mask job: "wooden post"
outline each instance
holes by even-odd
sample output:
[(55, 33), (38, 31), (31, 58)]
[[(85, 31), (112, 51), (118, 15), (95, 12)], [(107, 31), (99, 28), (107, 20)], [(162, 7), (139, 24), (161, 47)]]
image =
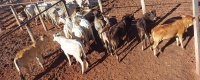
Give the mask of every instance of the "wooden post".
[(101, 13), (103, 13), (102, 4), (101, 0), (98, 0), (98, 2)]
[(143, 14), (145, 14), (146, 13), (145, 4), (144, 0), (141, 0), (142, 10)]
[(198, 2), (199, 4), (198, 0), (192, 0), (193, 10), (193, 15), (195, 18), (193, 22), (194, 22), (193, 27), (194, 25), (194, 40), (195, 50), (196, 64), (196, 71), (199, 77), (200, 75), (200, 43), (199, 45), (200, 40), (198, 39), (200, 39), (199, 26), (198, 14), (199, 15), (198, 9), (199, 11), (198, 6)]
[[(14, 6), (10, 6), (10, 8), (16, 20), (18, 25), (20, 26), (21, 25), (18, 17), (14, 8), (12, 7)], [(22, 27), (19, 29), (23, 30)]]
[(68, 11), (65, 0), (62, 0), (63, 3), (67, 14), (67, 17), (70, 17), (69, 13), (68, 12)]
[[(41, 15), (39, 15), (40, 20), (42, 24), (45, 31), (47, 31), (47, 28), (43, 20)], [(36, 3), (34, 3), (34, 4), (36, 8), (39, 13), (41, 12), (38, 7)]]
[(29, 22), (25, 25), (29, 35), (33, 43), (34, 41), (35, 43), (35, 39), (34, 39), (32, 31), (30, 27), (30, 22)]

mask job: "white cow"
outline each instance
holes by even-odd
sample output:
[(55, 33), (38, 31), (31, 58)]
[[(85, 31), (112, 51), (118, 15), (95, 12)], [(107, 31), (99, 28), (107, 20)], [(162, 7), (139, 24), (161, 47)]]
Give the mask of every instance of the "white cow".
[(69, 18), (62, 18), (60, 17), (58, 22), (61, 23), (63, 23), (64, 24), (63, 31), (65, 35), (66, 38), (71, 39), (72, 39), (72, 27), (73, 27), (72, 23)]
[(89, 40), (87, 35), (86, 35), (84, 31), (80, 25), (77, 25), (79, 24), (75, 21), (76, 22), (72, 22), (73, 26), (72, 31), (72, 37), (73, 39), (77, 39), (85, 42), (87, 46), (91, 49), (90, 46)]
[[(29, 19), (33, 17), (33, 16), (37, 14), (35, 12), (35, 8), (34, 4), (29, 4), (25, 6), (24, 11), (26, 14), (28, 18)], [(37, 26), (37, 18), (35, 18), (35, 22)]]
[(48, 14), (48, 15), (52, 21), (52, 24), (56, 25), (58, 28), (62, 28), (58, 25), (58, 21), (57, 23), (59, 16), (59, 15), (55, 7), (50, 8), (47, 12)]
[(79, 25), (82, 26), (84, 31), (88, 37), (88, 38), (91, 37), (92, 37), (95, 42), (96, 43), (95, 39), (92, 28), (89, 21), (79, 12), (77, 12), (76, 15), (80, 20), (80, 21)]
[(77, 61), (81, 64), (82, 70), (82, 75), (84, 72), (84, 64), (81, 58), (83, 56), (86, 61), (86, 68), (88, 68), (88, 64), (86, 55), (85, 50), (85, 48), (81, 42), (74, 39), (68, 39), (63, 36), (60, 36), (60, 33), (57, 33), (53, 34), (54, 39), (53, 40), (53, 41), (57, 41), (61, 46), (61, 48), (64, 52), (68, 59), (69, 63), (70, 66), (71, 64), (71, 63), (69, 55), (73, 55), (75, 57), (76, 61)]

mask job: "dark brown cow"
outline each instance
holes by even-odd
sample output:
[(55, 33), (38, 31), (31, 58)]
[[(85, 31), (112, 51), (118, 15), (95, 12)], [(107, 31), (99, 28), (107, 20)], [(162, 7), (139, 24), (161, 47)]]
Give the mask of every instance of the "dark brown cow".
[(156, 10), (152, 10), (152, 11), (145, 13), (142, 17), (138, 19), (136, 25), (138, 32), (138, 34), (142, 43), (142, 50), (144, 50), (144, 44), (146, 47), (146, 41), (147, 39), (150, 45), (149, 32), (150, 34), (150, 26), (147, 25), (151, 25), (152, 22), (156, 20), (157, 20), (156, 14)]
[(161, 52), (158, 46), (158, 45), (161, 40), (168, 39), (172, 38), (176, 36), (177, 46), (179, 45), (178, 39), (180, 41), (181, 45), (182, 48), (184, 49), (182, 41), (182, 38), (183, 34), (187, 29), (189, 27), (193, 24), (193, 19), (195, 18), (189, 15), (183, 15), (182, 18), (183, 19), (177, 20), (174, 22), (169, 24), (159, 25), (153, 28), (151, 32), (152, 38), (154, 42), (152, 48), (153, 46), (154, 56), (157, 56), (156, 49), (156, 47), (159, 51), (160, 52)]
[(102, 32), (106, 32), (106, 36), (108, 37), (109, 42), (109, 46), (108, 46), (110, 50), (109, 50), (110, 52), (115, 54), (119, 62), (118, 55), (116, 54), (116, 50), (119, 43), (119, 38), (121, 38), (125, 36), (128, 38), (129, 31), (130, 25), (131, 27), (132, 20), (133, 20), (135, 19), (133, 14), (125, 14), (127, 15), (123, 16), (121, 21), (114, 25), (110, 27), (111, 26), (108, 26), (104, 28), (103, 28)]

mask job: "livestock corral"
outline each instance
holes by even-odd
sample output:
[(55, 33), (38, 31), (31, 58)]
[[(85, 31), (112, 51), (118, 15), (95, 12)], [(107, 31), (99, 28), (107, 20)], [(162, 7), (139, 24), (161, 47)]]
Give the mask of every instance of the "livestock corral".
[[(67, 41), (66, 37), (65, 43), (58, 39), (59, 35), (64, 35), (67, 37), (65, 32), (59, 33), (56, 32), (61, 32), (64, 26), (71, 26), (69, 25), (58, 24), (61, 28), (56, 25), (52, 25), (51, 20), (44, 20), (47, 27), (47, 31), (46, 32), (42, 26), (42, 23), (38, 21), (38, 25), (36, 25), (35, 20), (32, 20), (30, 24), (34, 38), (36, 42), (35, 48), (29, 54), (37, 54), (33, 52), (35, 51), (42, 50), (42, 52), (44, 63), (42, 63), (44, 70), (41, 66), (41, 62), (38, 63), (36, 59), (31, 60), (29, 65), (30, 67), (31, 75), (26, 75), (27, 70), (23, 68), (19, 70), (23, 73), (25, 79), (30, 80), (99, 80), (145, 80), (197, 80), (198, 77), (195, 71), (195, 62), (193, 26), (188, 28), (186, 32), (183, 35), (183, 47), (186, 49), (183, 49), (176, 44), (176, 38), (168, 39), (162, 41), (159, 45), (161, 49), (162, 53), (155, 56), (149, 46), (143, 46), (142, 42), (138, 34), (138, 30), (136, 26), (137, 20), (143, 16), (141, 8), (140, 0), (103, 0), (102, 3), (103, 8), (104, 16), (100, 15), (101, 16), (92, 15), (100, 11), (98, 5), (94, 4), (90, 5), (91, 11), (85, 15), (85, 19), (89, 21), (94, 34), (95, 40), (91, 37), (90, 41), (82, 37), (87, 49), (83, 48), (80, 49), (85, 51), (87, 56), (86, 61), (88, 61), (88, 68), (84, 68), (84, 71), (82, 71), (81, 62), (79, 58), (77, 57), (78, 53), (75, 53), (69, 56), (70, 61), (62, 49), (66, 49), (69, 54), (75, 52), (79, 52), (80, 45), (74, 49), (74, 45), (73, 42), (79, 43), (80, 42), (75, 40), (72, 42)], [(13, 80), (20, 79), (19, 73), (13, 61), (13, 60), (18, 52), (33, 43), (30, 38), (29, 34), (26, 30), (25, 26), (22, 27), (23, 31), (19, 29), (15, 30), (17, 26), (18, 26), (9, 6), (2, 6), (0, 9), (0, 80)], [(145, 26), (148, 27), (154, 27), (157, 25), (171, 23), (175, 20), (180, 18), (181, 15), (185, 15), (187, 14), (192, 15), (192, 0), (145, 0), (146, 7), (146, 11), (150, 12), (155, 9), (157, 18), (151, 23)], [(129, 30), (121, 30), (126, 32), (127, 34), (121, 37), (121, 36), (114, 39), (113, 43), (108, 44), (109, 42), (113, 40), (112, 37), (106, 38), (103, 34), (106, 28), (96, 31), (96, 24), (95, 20), (98, 18), (104, 18), (105, 22), (109, 21), (110, 25), (105, 25), (106, 27), (111, 25), (115, 26), (119, 25), (118, 29), (123, 29), (119, 24), (126, 25), (130, 24)], [(40, 36), (44, 35), (48, 38), (46, 43), (44, 45), (43, 43), (37, 44), (37, 41), (42, 40)], [(15, 5), (16, 12), (19, 13), (23, 11), (23, 7), (16, 7)], [(24, 2), (31, 2), (28, 0), (13, 0), (21, 3)], [(1, 0), (0, 5), (3, 5), (7, 3), (6, 0)], [(126, 19), (122, 21), (126, 15), (130, 15), (131, 19)], [(78, 13), (76, 18), (82, 17), (80, 13)], [(88, 34), (91, 32), (87, 30), (84, 34)], [(24, 21), (21, 21), (21, 23), (27, 21), (27, 17), (26, 17)], [(71, 25), (78, 25), (74, 19), (75, 22)], [(82, 53), (82, 58), (83, 59), (86, 57)], [(72, 29), (72, 33), (77, 37), (75, 33)], [(117, 52), (113, 55), (109, 52)], [(89, 0), (91, 2), (98, 0)], [(150, 37), (152, 36), (147, 36), (147, 32), (145, 37)], [(110, 44), (115, 44), (113, 45), (110, 48)], [(118, 56), (118, 58), (115, 57), (116, 53)], [(31, 1), (35, 2), (38, 0), (33, 0)], [(101, 43), (105, 41), (104, 45)], [(108, 21), (106, 17), (109, 17)], [(99, 39), (103, 37), (103, 40)], [(120, 38), (120, 40), (114, 40)], [(80, 23), (81, 23), (82, 18), (81, 18)], [(76, 26), (78, 28), (74, 30), (80, 29)], [(41, 46), (37, 46), (41, 44)], [(85, 46), (81, 44), (83, 47)], [(129, 22), (125, 21), (128, 20)], [(20, 57), (17, 58), (21, 59)], [(85, 59), (84, 64), (85, 66)], [(82, 74), (80, 73), (85, 72)]]

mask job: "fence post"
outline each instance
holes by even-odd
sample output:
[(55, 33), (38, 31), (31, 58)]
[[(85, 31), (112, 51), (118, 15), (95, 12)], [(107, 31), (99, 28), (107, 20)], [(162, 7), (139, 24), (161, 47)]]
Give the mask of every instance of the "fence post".
[(35, 43), (35, 39), (34, 39), (32, 31), (30, 27), (30, 22), (29, 22), (25, 25), (29, 35), (33, 43), (34, 41)]
[[(47, 28), (43, 20), (41, 15), (39, 15), (40, 20), (42, 24), (45, 31), (47, 31)], [(38, 7), (36, 3), (34, 3), (34, 5), (39, 13), (41, 12)]]
[(102, 4), (101, 0), (98, 0), (98, 2), (101, 13), (103, 13)]
[[(16, 20), (18, 25), (20, 26), (21, 25), (18, 17), (14, 8), (12, 7), (14, 6), (10, 6), (10, 8)], [(23, 30), (21, 26), (20, 30)], [(10, 0), (11, 4), (13, 2)]]
[(199, 14), (198, 9), (199, 11), (198, 6), (198, 2), (199, 4), (198, 0), (192, 0), (193, 10), (193, 16), (196, 18), (193, 20), (194, 24), (194, 39), (195, 51), (196, 65), (196, 72), (198, 75), (199, 77), (200, 75), (200, 44), (199, 43), (200, 39), (200, 35), (199, 30), (200, 32), (199, 27), (199, 23), (198, 16)]
[(146, 13), (145, 4), (144, 0), (141, 0), (142, 10), (143, 14), (145, 14)]

